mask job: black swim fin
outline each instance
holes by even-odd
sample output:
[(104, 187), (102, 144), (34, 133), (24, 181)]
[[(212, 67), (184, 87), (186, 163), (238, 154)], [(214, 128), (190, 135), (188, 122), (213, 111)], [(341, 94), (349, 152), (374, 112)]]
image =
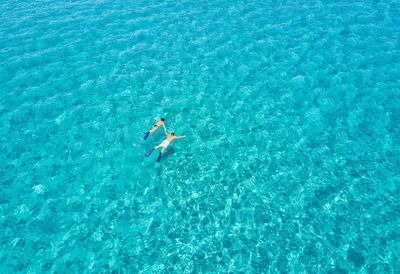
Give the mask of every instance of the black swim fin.
[(154, 150), (154, 148), (152, 149), (144, 155), (147, 157), (149, 157)]

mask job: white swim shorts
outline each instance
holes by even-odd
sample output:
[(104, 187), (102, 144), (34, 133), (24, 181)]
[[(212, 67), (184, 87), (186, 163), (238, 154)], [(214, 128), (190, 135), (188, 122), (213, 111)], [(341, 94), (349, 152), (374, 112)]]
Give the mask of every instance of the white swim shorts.
[(161, 144), (160, 146), (166, 148), (167, 148), (170, 143), (170, 141), (166, 140), (164, 140)]

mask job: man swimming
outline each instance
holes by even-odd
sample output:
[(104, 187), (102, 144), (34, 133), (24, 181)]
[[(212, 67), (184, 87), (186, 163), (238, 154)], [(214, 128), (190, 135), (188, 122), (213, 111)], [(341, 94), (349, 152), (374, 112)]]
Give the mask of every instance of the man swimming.
[(174, 136), (174, 132), (171, 132), (171, 134), (168, 134), (164, 125), (164, 130), (167, 137), (161, 144), (155, 147), (147, 153), (146, 154), (146, 155), (144, 156), (149, 157), (152, 152), (156, 149), (163, 147), (163, 148), (160, 153), (158, 157), (157, 162), (160, 162), (161, 158), (161, 156), (164, 150), (169, 146), (170, 142), (174, 139), (183, 138), (187, 136), (183, 135), (185, 136)]
[(144, 134), (146, 134), (144, 138), (145, 141), (148, 138), (149, 134), (153, 133), (155, 131), (162, 125), (163, 125), (165, 129), (164, 120), (164, 118), (161, 118), (161, 120), (159, 120), (156, 118), (154, 118), (157, 122), (150, 131), (149, 131)]

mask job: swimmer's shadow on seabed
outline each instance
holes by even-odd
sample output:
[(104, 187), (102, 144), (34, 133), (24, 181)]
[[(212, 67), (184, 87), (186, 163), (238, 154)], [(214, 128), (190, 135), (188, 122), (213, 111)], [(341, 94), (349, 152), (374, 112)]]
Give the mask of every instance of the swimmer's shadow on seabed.
[(169, 148), (171, 149), (166, 149), (166, 150), (162, 155), (162, 156), (161, 163), (162, 161), (162, 160), (167, 158), (172, 155), (176, 153), (175, 152), (174, 148)]

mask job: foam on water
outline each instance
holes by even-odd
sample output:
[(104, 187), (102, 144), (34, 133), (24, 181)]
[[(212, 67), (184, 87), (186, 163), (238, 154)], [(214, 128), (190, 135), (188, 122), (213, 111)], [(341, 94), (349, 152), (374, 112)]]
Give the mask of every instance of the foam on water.
[[(350, 272), (389, 273), (400, 269), (400, 197), (400, 4), (396, 1), (169, 1), (6, 1), (0, 4), (0, 183), (0, 270), (5, 273), (74, 272), (213, 272)], [(157, 116), (166, 118), (167, 128), (188, 138), (173, 141), (164, 154), (160, 164), (156, 163), (157, 151), (147, 158), (143, 155), (165, 138), (160, 129), (144, 142), (142, 132), (149, 130)]]

